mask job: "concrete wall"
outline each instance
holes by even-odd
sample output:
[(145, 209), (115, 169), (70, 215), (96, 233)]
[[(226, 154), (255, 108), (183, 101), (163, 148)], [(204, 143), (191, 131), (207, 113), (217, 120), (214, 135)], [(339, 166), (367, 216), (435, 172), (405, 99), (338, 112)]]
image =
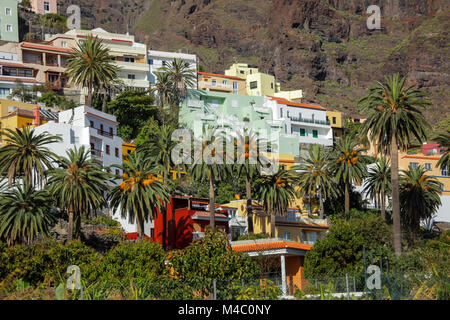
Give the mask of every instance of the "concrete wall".
[[(6, 41), (17, 42), (19, 41), (19, 36), (18, 13), (18, 4), (17, 0), (0, 0), (0, 40)], [(6, 28), (10, 28), (9, 30)]]

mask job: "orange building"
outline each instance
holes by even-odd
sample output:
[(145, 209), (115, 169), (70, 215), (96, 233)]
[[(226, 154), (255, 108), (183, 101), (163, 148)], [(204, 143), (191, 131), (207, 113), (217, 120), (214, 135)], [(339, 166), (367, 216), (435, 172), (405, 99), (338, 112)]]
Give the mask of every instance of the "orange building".
[(198, 72), (198, 89), (230, 93), (246, 95), (246, 80), (238, 77), (204, 72)]
[[(281, 281), (280, 285), (283, 296), (294, 295), (295, 286), (302, 290), (305, 284), (303, 265), (306, 253), (314, 246), (281, 239), (262, 239), (256, 240), (236, 241), (231, 243), (233, 250), (245, 253), (254, 258), (266, 259), (263, 263), (271, 266), (271, 270), (268, 270), (269, 274), (281, 272)], [(267, 278), (271, 278), (269, 275)]]

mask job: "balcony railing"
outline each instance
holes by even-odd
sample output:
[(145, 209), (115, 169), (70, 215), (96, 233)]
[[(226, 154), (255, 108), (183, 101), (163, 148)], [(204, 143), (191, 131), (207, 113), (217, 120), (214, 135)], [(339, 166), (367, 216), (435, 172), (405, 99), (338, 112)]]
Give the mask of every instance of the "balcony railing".
[(99, 129), (97, 129), (97, 133), (100, 135), (111, 138), (113, 138), (114, 134), (110, 132)]
[(98, 157), (102, 157), (102, 151), (100, 150), (92, 149), (91, 147), (91, 155), (94, 156)]
[(295, 117), (289, 117), (290, 120), (294, 122), (309, 123), (325, 125), (330, 125), (330, 122), (328, 121), (312, 119), (303, 118)]
[(213, 88), (222, 89), (231, 91), (233, 90), (233, 86), (231, 85), (218, 83), (214, 83), (204, 82), (204, 86), (206, 87)]
[(288, 222), (297, 223), (312, 224), (316, 224), (327, 225), (328, 224), (326, 219), (316, 219), (306, 218), (302, 218), (295, 216), (291, 216), (287, 215), (289, 216), (276, 216), (276, 221), (279, 222)]

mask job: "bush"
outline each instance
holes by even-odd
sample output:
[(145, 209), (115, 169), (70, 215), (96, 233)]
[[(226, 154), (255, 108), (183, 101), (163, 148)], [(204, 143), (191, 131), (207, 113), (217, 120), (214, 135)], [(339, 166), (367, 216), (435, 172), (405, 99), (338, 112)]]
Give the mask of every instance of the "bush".
[(238, 237), (237, 241), (250, 240), (266, 239), (270, 238), (270, 235), (266, 233), (258, 233), (256, 234), (245, 234)]

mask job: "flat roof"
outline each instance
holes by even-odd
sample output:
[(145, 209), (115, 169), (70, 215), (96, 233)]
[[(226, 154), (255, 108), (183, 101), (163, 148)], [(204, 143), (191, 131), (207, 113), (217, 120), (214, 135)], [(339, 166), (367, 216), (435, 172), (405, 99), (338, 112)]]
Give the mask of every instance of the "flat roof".
[(245, 81), (245, 79), (233, 76), (224, 75), (222, 74), (218, 74), (206, 72), (196, 72), (200, 75), (211, 76), (225, 78), (238, 80)]

